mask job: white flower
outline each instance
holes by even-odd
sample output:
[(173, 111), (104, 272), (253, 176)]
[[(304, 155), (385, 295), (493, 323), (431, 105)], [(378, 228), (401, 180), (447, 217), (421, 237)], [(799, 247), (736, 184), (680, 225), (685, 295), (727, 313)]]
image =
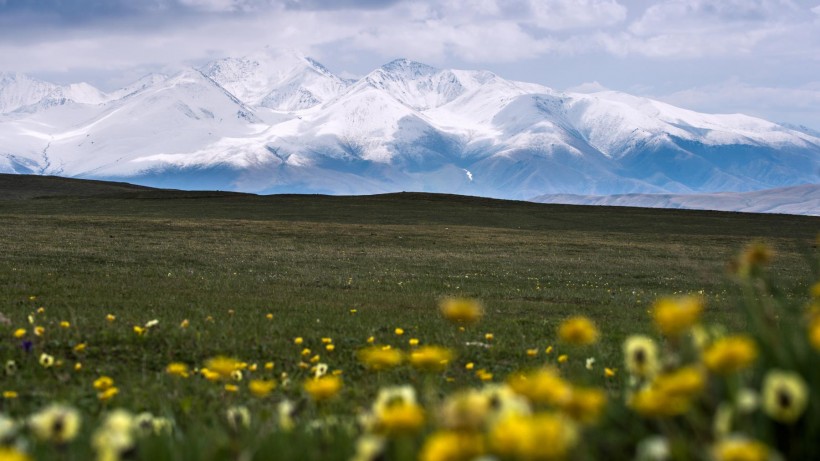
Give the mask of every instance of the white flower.
[(586, 359), (586, 363), (585, 366), (587, 370), (591, 370), (593, 369), (593, 365), (595, 362), (595, 358), (593, 357), (591, 357)]

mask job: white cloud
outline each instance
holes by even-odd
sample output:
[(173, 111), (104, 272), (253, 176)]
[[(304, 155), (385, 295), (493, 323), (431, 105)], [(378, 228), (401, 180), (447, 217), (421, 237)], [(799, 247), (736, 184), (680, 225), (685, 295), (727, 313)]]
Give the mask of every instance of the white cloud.
[(665, 95), (655, 95), (656, 98), (677, 106), (710, 113), (741, 113), (760, 117), (776, 122), (786, 122), (805, 125), (820, 130), (820, 113), (816, 112), (820, 104), (820, 80), (793, 88), (755, 85), (735, 79), (731, 79), (720, 83), (692, 88)]

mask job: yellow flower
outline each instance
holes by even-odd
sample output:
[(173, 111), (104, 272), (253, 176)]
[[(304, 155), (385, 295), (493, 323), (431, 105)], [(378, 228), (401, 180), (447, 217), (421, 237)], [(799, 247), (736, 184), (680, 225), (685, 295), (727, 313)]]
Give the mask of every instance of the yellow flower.
[(19, 328), (14, 331), (13, 336), (18, 339), (19, 339), (25, 336), (27, 332), (26, 330), (22, 328)]
[(10, 376), (15, 374), (17, 371), (17, 365), (15, 361), (13, 360), (7, 360), (4, 367), (5, 374)]
[(304, 341), (302, 337), (297, 337), (293, 339), (294, 344), (299, 345), (303, 344), (303, 340)]
[(651, 338), (640, 335), (634, 335), (627, 338), (623, 345), (623, 350), (625, 358), (625, 365), (630, 374), (639, 377), (651, 377), (657, 372), (659, 367), (657, 349), (657, 345)]
[(463, 431), (479, 431), (485, 426), (493, 404), (498, 402), (491, 402), (490, 397), (486, 394), (473, 389), (468, 389), (450, 394), (441, 406), (439, 417), (441, 425), (447, 429)]
[(305, 349), (302, 349), (301, 354), (303, 356), (308, 356), (312, 353), (311, 349), (307, 348), (303, 348)]
[(804, 412), (808, 403), (809, 388), (799, 374), (775, 369), (768, 372), (764, 378), (762, 390), (763, 410), (773, 419), (780, 422), (789, 424), (795, 422)]
[(338, 394), (342, 387), (342, 380), (337, 376), (328, 375), (317, 378), (309, 379), (304, 382), (304, 389), (314, 401), (322, 401), (330, 399)]
[(189, 368), (187, 364), (179, 362), (171, 362), (166, 368), (166, 373), (170, 375), (185, 378), (189, 378)]
[(809, 339), (810, 343), (815, 350), (820, 351), (820, 315), (814, 315), (811, 319), (809, 323)]
[(142, 336), (146, 331), (146, 329), (141, 326), (137, 325), (136, 324), (133, 328), (134, 333), (138, 335), (138, 336)]
[(400, 336), (404, 334), (404, 330), (401, 328), (395, 328), (394, 332), (395, 334)]
[(266, 362), (264, 366), (265, 370), (269, 370), (267, 371), (273, 370), (275, 366), (274, 362)]
[(599, 420), (607, 401), (606, 395), (603, 390), (592, 388), (576, 388), (571, 389), (569, 398), (562, 402), (560, 407), (562, 412), (576, 421), (583, 424), (591, 424), (595, 423)]
[(528, 357), (533, 357), (537, 356), (538, 353), (538, 349), (528, 349), (526, 352)]
[(454, 357), (453, 351), (439, 346), (422, 346), (410, 353), (409, 361), (412, 366), (422, 371), (435, 372), (443, 371)]
[(543, 404), (558, 405), (562, 404), (570, 398), (571, 390), (571, 386), (558, 373), (556, 369), (552, 368), (543, 368), (527, 373), (520, 373), (511, 375), (508, 379), (508, 384), (514, 392), (525, 397), (531, 402), (537, 404)]
[(415, 347), (419, 345), (419, 339), (417, 338), (412, 338), (408, 340), (408, 342), (409, 346), (414, 347)]
[(599, 336), (599, 332), (595, 325), (588, 317), (578, 316), (566, 320), (559, 325), (558, 335), (561, 340), (569, 344), (582, 346), (592, 344), (596, 342)]
[(87, 344), (85, 343), (80, 343), (76, 345), (73, 347), (74, 352), (80, 353), (85, 351), (87, 347)]
[(188, 319), (184, 319), (180, 324), (180, 328), (185, 329), (189, 327), (190, 323)]
[(674, 298), (670, 297), (658, 299), (653, 306), (653, 317), (655, 325), (661, 333), (667, 336), (677, 336), (687, 331), (698, 322), (704, 305), (702, 298), (695, 296), (683, 296)]
[(417, 404), (413, 402), (401, 402), (394, 404), (385, 406), (380, 412), (376, 414), (375, 432), (391, 437), (408, 434), (416, 433), (421, 429), (425, 421), (425, 417), (424, 410)]
[(65, 329), (70, 328), (71, 325), (70, 322), (66, 321), (61, 321), (59, 325), (60, 325), (60, 327)]
[(61, 444), (69, 442), (75, 438), (79, 431), (81, 420), (79, 412), (72, 407), (60, 404), (52, 404), (29, 418), (29, 426), (36, 437), (41, 440)]
[(219, 380), (223, 378), (219, 373), (212, 371), (207, 368), (203, 368), (200, 370), (200, 374), (207, 380), (213, 382)]
[(739, 438), (731, 438), (719, 441), (713, 449), (713, 456), (716, 461), (767, 461), (770, 457), (769, 449), (766, 445), (758, 441)]
[(469, 370), (473, 370), (474, 366), (474, 364), (473, 362), (469, 362), (465, 365), (465, 369)]
[(106, 321), (110, 322), (114, 322), (116, 319), (116, 317), (115, 316), (111, 314), (107, 314), (106, 317)]
[(566, 354), (561, 354), (557, 359), (558, 362), (560, 363), (564, 363), (568, 361), (569, 356)]
[(276, 382), (271, 380), (259, 380), (255, 379), (250, 381), (248, 384), (249, 391), (256, 397), (263, 398), (270, 394), (276, 386)]
[(488, 341), (493, 341), (494, 339), (494, 337), (493, 333), (486, 333), (484, 336), (485, 340)]
[(39, 360), (39, 364), (43, 367), (45, 368), (49, 368), (54, 365), (55, 361), (54, 357), (46, 353), (42, 353), (40, 356)]
[(477, 371), (476, 372), (476, 376), (482, 381), (487, 382), (485, 381), (490, 381), (493, 379), (494, 375), (490, 372), (485, 369), (481, 369)]
[(462, 298), (449, 298), (442, 301), (439, 306), (441, 312), (446, 319), (452, 322), (456, 323), (473, 324), (479, 321), (483, 314), (484, 310), (482, 305), (477, 300)]
[(572, 421), (558, 414), (546, 413), (542, 413), (529, 416), (512, 415), (502, 419), (493, 427), (489, 435), (490, 444), (492, 452), (504, 458), (527, 460), (541, 460), (548, 461), (565, 459), (569, 453), (578, 442), (578, 429)]
[(239, 369), (235, 369), (230, 375), (232, 380), (236, 381), (240, 381), (244, 378), (242, 371)]
[(369, 344), (373, 344), (375, 341), (375, 337), (373, 336), (369, 336), (366, 342)]
[(328, 344), (332, 343), (332, 338), (328, 337), (322, 337), (321, 340), (322, 344)]
[(756, 360), (758, 353), (757, 347), (753, 339), (746, 335), (737, 335), (723, 338), (721, 338), (712, 344), (704, 351), (703, 358), (704, 363), (708, 369), (714, 373), (721, 374), (730, 374), (746, 368)]
[(267, 320), (272, 320), (273, 318), (273, 314), (271, 313), (267, 313), (266, 316), (265, 316)]
[(331, 352), (335, 350), (335, 345), (333, 344), (326, 344), (325, 347), (326, 351)]
[(604, 376), (607, 378), (611, 378), (617, 375), (616, 374), (617, 369), (607, 368), (609, 367), (605, 368), (604, 369)]
[(18, 394), (16, 391), (8, 390), (7, 390), (2, 393), (4, 399), (14, 399), (18, 398)]
[(394, 367), (400, 365), (404, 359), (404, 355), (402, 351), (395, 349), (376, 346), (372, 346), (359, 350), (357, 354), (358, 359), (367, 367), (372, 370), (378, 371)]
[(419, 461), (468, 461), (478, 458), (485, 453), (485, 445), (483, 435), (466, 432), (448, 431), (439, 431), (430, 435), (425, 441), (419, 453)]
[(238, 392), (239, 388), (237, 385), (228, 383), (224, 385), (224, 390), (228, 392), (234, 393)]
[(33, 459), (23, 452), (19, 451), (12, 447), (0, 447), (0, 460), (7, 461), (30, 461)]
[(113, 387), (114, 383), (113, 379), (107, 376), (101, 376), (93, 382), (93, 388), (99, 391), (104, 391), (112, 387)]
[(667, 373), (657, 375), (650, 385), (635, 393), (629, 400), (629, 406), (642, 415), (650, 417), (664, 417), (681, 415), (688, 411), (694, 398), (698, 396), (705, 387), (706, 381), (705, 373), (700, 368), (689, 366)]
[(80, 371), (82, 368), (82, 363), (80, 362), (76, 362), (74, 366), (74, 370), (76, 371)]
[(97, 397), (101, 401), (105, 402), (111, 399), (120, 392), (117, 387), (112, 386), (98, 393)]
[(37, 336), (42, 336), (45, 332), (45, 328), (41, 326), (35, 326), (34, 329), (34, 334)]
[(215, 373), (222, 379), (231, 379), (233, 372), (240, 369), (241, 362), (235, 359), (223, 356), (218, 356), (210, 359), (205, 362), (205, 366), (210, 372)]
[(545, 350), (545, 352), (547, 355), (551, 354), (554, 348), (550, 344)]

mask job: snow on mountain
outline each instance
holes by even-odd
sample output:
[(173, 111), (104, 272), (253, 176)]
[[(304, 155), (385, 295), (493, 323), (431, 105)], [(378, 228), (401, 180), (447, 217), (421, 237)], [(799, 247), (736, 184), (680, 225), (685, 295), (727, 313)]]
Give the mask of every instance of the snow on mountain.
[(601, 196), (563, 195), (559, 194), (538, 196), (531, 199), (536, 202), (545, 203), (610, 206), (623, 206), (653, 208), (672, 208), (765, 213), (802, 214), (820, 217), (820, 185), (816, 184), (807, 185), (740, 193), (728, 192), (709, 194), (690, 194), (686, 195), (664, 194), (632, 194)]
[(0, 73), (0, 114), (4, 114), (12, 112), (20, 108), (34, 104), (40, 101), (47, 96), (59, 86), (37, 80), (20, 73)]
[(820, 182), (820, 139), (807, 130), (796, 130), (749, 116), (703, 114), (619, 92), (564, 93), (536, 84), (506, 80), (490, 72), (440, 69), (403, 59), (390, 62), (355, 82), (342, 80), (315, 61), (296, 52), (268, 50), (243, 58), (227, 58), (170, 77), (151, 74), (121, 90), (104, 94), (87, 85), (56, 86), (15, 74), (0, 81), (0, 104), (9, 111), (0, 117), (0, 172), (43, 173), (102, 179), (121, 179), (153, 186), (269, 192), (371, 193), (407, 190), (442, 192), (521, 199), (547, 194), (684, 194), (727, 191), (742, 192)]
[(204, 74), (218, 83), (246, 104), (284, 111), (292, 111), (310, 108), (339, 95), (347, 85), (345, 81), (334, 75), (322, 65), (312, 59), (293, 51), (268, 49), (262, 52), (241, 58), (225, 58), (206, 65), (202, 70)]

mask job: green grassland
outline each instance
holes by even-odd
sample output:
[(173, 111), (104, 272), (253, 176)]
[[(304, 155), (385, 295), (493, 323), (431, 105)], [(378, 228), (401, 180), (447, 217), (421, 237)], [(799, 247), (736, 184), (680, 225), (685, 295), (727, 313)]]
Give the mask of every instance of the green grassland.
[[(106, 405), (171, 416), (183, 432), (209, 434), (182, 448), (144, 447), (142, 454), (210, 459), (234, 452), (227, 436), (208, 433), (227, 404), (254, 402), (255, 408), (271, 408), (279, 398), (304, 399), (298, 384), (310, 372), (298, 366), (304, 346), (333, 369), (342, 369), (346, 387), (332, 409), (351, 412), (371, 401), (380, 385), (421, 380), (409, 369), (380, 374), (374, 379), (356, 362), (355, 353), (371, 335), (378, 343), (406, 349), (409, 337), (423, 344), (447, 344), (459, 355), (441, 381), (442, 389), (479, 385), (479, 380), (462, 366), (469, 361), (491, 371), (499, 382), (511, 371), (553, 360), (557, 352), (571, 352), (569, 366), (581, 369), (587, 356), (596, 356), (596, 367), (621, 368), (620, 343), (629, 333), (653, 331), (647, 312), (656, 296), (700, 292), (706, 300), (705, 317), (735, 330), (745, 328), (739, 288), (726, 266), (750, 241), (765, 241), (776, 253), (768, 273), (780, 291), (777, 296), (797, 306), (807, 303), (809, 286), (817, 280), (815, 252), (820, 219), (798, 216), (548, 205), (457, 196), (411, 193), (353, 197), (309, 196), (258, 196), (232, 193), (170, 191), (52, 178), (0, 176), (0, 313), (10, 321), (0, 327), (2, 359), (17, 361), (20, 372), (4, 378), (2, 387), (20, 393), (18, 398), (1, 402), (6, 413), (22, 416), (54, 400), (74, 402), (92, 422)], [(255, 363), (275, 362), (269, 377), (279, 379), (284, 371), (296, 385), (278, 388), (268, 404), (257, 402), (244, 391), (228, 395), (212, 383), (176, 380), (163, 372), (170, 361), (181, 361), (195, 367), (219, 353)], [(556, 345), (556, 325), (571, 315), (586, 315), (598, 324), (603, 337), (595, 349), (544, 353), (546, 346)], [(480, 298), (487, 310), (482, 322), (460, 332), (438, 316), (437, 304), (445, 296)], [(293, 440), (277, 445), (280, 458), (349, 458), (352, 441), (334, 447), (307, 442), (296, 452), (283, 451)], [(102, 375), (112, 376), (121, 392), (109, 403), (99, 403), (90, 382)], [(24, 352), (12, 334), (16, 328), (26, 328), (34, 351)], [(41, 368), (36, 359), (44, 350), (63, 362), (63, 367)], [(160, 322), (146, 334), (138, 337), (131, 328), (155, 318)], [(263, 454), (275, 438), (248, 443)], [(494, 333), (492, 348), (465, 346), (485, 342), (484, 333)], [(325, 352), (320, 338), (332, 338), (336, 350)], [(35, 324), (46, 328), (39, 338), (30, 332)], [(71, 348), (83, 341), (89, 346), (80, 354)], [(304, 337), (303, 346), (293, 345), (293, 337)], [(531, 347), (540, 350), (536, 357), (526, 356)], [(70, 321), (70, 328), (59, 328), (59, 321)], [(185, 318), (191, 323), (187, 329), (178, 327)], [(84, 365), (79, 372), (71, 368), (77, 361)]]

